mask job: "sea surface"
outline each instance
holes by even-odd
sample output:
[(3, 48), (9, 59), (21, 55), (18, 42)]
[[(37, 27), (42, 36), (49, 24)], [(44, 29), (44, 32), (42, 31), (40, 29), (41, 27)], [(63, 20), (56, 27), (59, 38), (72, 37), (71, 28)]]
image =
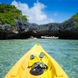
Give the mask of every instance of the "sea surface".
[(4, 78), (4, 77), (6, 74), (17, 61), (30, 49), (31, 49), (31, 47), (37, 43), (41, 45), (45, 50), (48, 54), (50, 54), (59, 64), (64, 70), (67, 74), (68, 74), (69, 78), (78, 78), (78, 40), (62, 40), (56, 39), (58, 40), (48, 39), (37, 39), (33, 40), (35, 39), (31, 39), (27, 40), (25, 39), (23, 40), (0, 40), (0, 78)]

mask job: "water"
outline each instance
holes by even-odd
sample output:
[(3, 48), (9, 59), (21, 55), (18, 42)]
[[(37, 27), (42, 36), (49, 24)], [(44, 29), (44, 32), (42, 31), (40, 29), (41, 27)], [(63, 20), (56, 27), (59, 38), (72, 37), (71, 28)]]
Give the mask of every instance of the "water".
[(44, 39), (39, 39), (35, 40), (0, 40), (0, 78), (3, 78), (5, 75), (11, 68), (20, 58), (21, 57), (35, 44), (37, 43), (41, 44), (41, 45), (45, 50), (49, 54), (57, 61), (67, 74), (68, 74), (69, 78), (78, 78), (78, 40), (60, 40)]

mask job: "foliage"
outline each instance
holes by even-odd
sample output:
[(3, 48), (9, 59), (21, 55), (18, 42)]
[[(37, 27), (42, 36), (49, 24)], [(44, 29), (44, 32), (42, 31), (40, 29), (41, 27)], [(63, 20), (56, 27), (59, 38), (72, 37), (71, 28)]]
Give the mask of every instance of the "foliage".
[(52, 23), (47, 23), (50, 24), (59, 24), (56, 22)]
[(73, 17), (75, 21), (78, 22), (78, 12), (77, 14), (72, 16), (72, 19)]
[(22, 15), (22, 12), (13, 5), (5, 4), (7, 5), (1, 4), (0, 5), (0, 20), (2, 20), (3, 24), (9, 24), (13, 26), (15, 26), (15, 22), (14, 19), (16, 19), (20, 20), (20, 19), (28, 21), (26, 20), (28, 20), (26, 16)]
[[(71, 17), (71, 18), (67, 20), (62, 23), (63, 24), (70, 20), (70, 19), (74, 19), (74, 24), (73, 22), (74, 27), (78, 27), (78, 13), (74, 15)], [(66, 29), (66, 26), (65, 27)]]
[(78, 27), (78, 13), (72, 16), (72, 17), (75, 21), (74, 25), (76, 26), (74, 27)]

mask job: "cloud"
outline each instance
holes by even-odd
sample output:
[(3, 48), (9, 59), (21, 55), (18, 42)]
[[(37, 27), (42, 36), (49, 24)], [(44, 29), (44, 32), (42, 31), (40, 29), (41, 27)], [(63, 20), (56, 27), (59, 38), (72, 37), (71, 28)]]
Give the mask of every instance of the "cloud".
[(57, 16), (58, 14), (59, 13), (54, 13), (53, 16)]
[(14, 5), (18, 8), (16, 9), (20, 9), (22, 12), (22, 14), (28, 16), (29, 22), (33, 23), (42, 24), (53, 22), (53, 19), (48, 17), (44, 11), (43, 11), (46, 7), (44, 4), (37, 2), (38, 3), (34, 3), (33, 7), (29, 8), (28, 4), (25, 3), (17, 2), (14, 0), (11, 5)]

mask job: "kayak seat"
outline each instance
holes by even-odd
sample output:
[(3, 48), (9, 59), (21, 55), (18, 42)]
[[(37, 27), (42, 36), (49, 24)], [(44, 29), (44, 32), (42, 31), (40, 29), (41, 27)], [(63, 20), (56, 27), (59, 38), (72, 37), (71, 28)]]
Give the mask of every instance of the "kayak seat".
[(35, 62), (33, 65), (33, 67), (30, 71), (31, 74), (34, 75), (39, 75), (43, 74), (44, 69), (46, 69), (47, 71), (48, 67), (46, 64), (38, 62)]
[(31, 69), (30, 72), (32, 75), (39, 75), (43, 74), (43, 70), (41, 68), (37, 69), (39, 68), (33, 68), (35, 69)]

